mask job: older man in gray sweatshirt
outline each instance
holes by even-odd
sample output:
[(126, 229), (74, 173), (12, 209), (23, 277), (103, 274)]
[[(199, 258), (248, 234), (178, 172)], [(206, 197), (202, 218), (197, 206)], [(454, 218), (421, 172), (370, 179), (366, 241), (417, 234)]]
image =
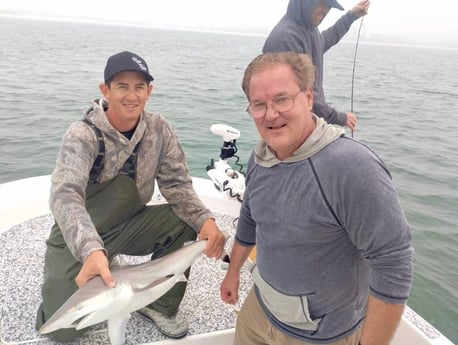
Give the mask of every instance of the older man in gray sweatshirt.
[(249, 102), (248, 111), (253, 119), (261, 138), (249, 160), (245, 192), (229, 267), (221, 286), (221, 298), (229, 304), (238, 301), (239, 278), (240, 270), (254, 245), (257, 249), (256, 265), (252, 270), (254, 285), (238, 316), (234, 344), (279, 344), (388, 345), (399, 322), (410, 291), (412, 279), (412, 254), (411, 233), (387, 168), (378, 156), (362, 143), (345, 136), (342, 128), (328, 124), (312, 112), (314, 67), (307, 55), (290, 52), (264, 54), (254, 59), (246, 69), (242, 86)]

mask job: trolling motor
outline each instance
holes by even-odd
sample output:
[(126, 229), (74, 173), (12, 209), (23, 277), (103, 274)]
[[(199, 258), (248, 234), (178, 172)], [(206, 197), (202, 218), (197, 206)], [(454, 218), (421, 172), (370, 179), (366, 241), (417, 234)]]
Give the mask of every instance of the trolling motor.
[[(210, 128), (211, 132), (216, 135), (222, 136), (224, 142), (219, 155), (219, 160), (215, 161), (212, 158), (210, 164), (206, 167), (207, 173), (213, 182), (216, 189), (221, 192), (226, 194), (230, 197), (242, 201), (245, 189), (245, 177), (241, 170), (243, 165), (238, 164), (239, 157), (234, 154), (237, 152), (236, 141), (240, 136), (240, 132), (234, 128), (224, 124), (213, 124)], [(240, 169), (237, 171), (230, 166), (226, 160), (234, 156), (236, 159), (235, 165), (238, 165)]]

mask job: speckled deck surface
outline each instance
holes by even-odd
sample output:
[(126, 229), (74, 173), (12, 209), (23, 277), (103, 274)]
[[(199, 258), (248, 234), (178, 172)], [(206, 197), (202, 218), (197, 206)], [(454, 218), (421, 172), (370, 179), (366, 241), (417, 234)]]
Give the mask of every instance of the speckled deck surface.
[[(32, 344), (49, 345), (58, 343), (50, 341), (47, 337), (39, 335), (34, 326), (37, 307), (40, 302), (40, 290), (43, 272), (43, 261), (45, 249), (45, 240), (49, 233), (52, 223), (52, 215), (44, 215), (27, 221), (14, 227), (0, 235), (0, 343), (11, 344)], [(187, 290), (184, 299), (181, 304), (179, 313), (189, 320), (190, 334), (198, 334), (231, 328), (235, 326), (236, 311), (241, 305), (231, 306), (223, 303), (220, 298), (219, 291), (219, 286), (225, 274), (225, 265), (220, 261), (201, 256), (192, 268)], [(127, 325), (126, 334), (126, 344), (139, 344), (161, 340), (165, 338), (156, 328), (152, 322), (137, 313), (133, 313)], [(85, 335), (71, 344), (109, 344), (106, 322), (95, 326)], [(218, 226), (233, 235), (235, 231), (233, 218), (216, 213)], [(240, 301), (244, 300), (247, 292), (252, 283), (246, 263), (241, 278)], [(233, 240), (231, 236), (226, 245), (226, 251), (230, 252)], [(129, 262), (139, 262), (129, 257), (124, 258)]]

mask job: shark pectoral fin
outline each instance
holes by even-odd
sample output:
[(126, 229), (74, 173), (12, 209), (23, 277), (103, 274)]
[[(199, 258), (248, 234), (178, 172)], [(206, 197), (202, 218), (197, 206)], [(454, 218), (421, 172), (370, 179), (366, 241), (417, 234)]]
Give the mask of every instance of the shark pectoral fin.
[(39, 332), (41, 334), (45, 334), (50, 333), (62, 328), (76, 328), (81, 320), (82, 319), (89, 314), (90, 315), (93, 311), (93, 307), (89, 308), (81, 305), (78, 305), (71, 308), (66, 309), (61, 307), (40, 327)]
[(125, 332), (127, 323), (130, 317), (130, 314), (118, 314), (108, 320), (108, 331), (111, 345), (120, 345), (124, 344), (125, 340)]
[(113, 304), (120, 305), (123, 301), (121, 297), (116, 300), (116, 296), (102, 296), (97, 300), (93, 300), (90, 306), (87, 306), (81, 309), (69, 314), (73, 318), (72, 326), (77, 330), (79, 330), (93, 325), (100, 322), (107, 320), (107, 310), (110, 310), (110, 306), (115, 305)]
[(86, 284), (69, 297), (66, 301), (42, 326), (39, 330), (39, 334), (46, 334), (62, 328), (76, 328), (81, 319), (94, 312), (105, 305), (103, 301), (107, 301), (106, 296), (111, 293), (111, 288), (107, 288), (99, 276), (93, 278)]
[(38, 331), (39, 334), (47, 334), (63, 328), (75, 328), (77, 324), (78, 320), (73, 322), (71, 321), (65, 320), (62, 322), (47, 322), (42, 325)]

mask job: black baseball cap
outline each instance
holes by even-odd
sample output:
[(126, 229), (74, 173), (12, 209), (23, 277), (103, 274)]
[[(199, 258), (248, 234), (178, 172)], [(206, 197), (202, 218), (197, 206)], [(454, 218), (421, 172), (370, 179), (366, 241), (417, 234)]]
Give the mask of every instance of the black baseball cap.
[(113, 78), (115, 74), (125, 71), (134, 71), (139, 72), (144, 74), (147, 81), (150, 82), (155, 79), (150, 75), (149, 70), (147, 64), (143, 58), (136, 54), (128, 51), (123, 51), (109, 57), (106, 64), (104, 72), (104, 79), (106, 84)]
[(339, 9), (340, 10), (344, 10), (344, 8), (335, 0), (324, 0), (324, 3), (330, 7)]

